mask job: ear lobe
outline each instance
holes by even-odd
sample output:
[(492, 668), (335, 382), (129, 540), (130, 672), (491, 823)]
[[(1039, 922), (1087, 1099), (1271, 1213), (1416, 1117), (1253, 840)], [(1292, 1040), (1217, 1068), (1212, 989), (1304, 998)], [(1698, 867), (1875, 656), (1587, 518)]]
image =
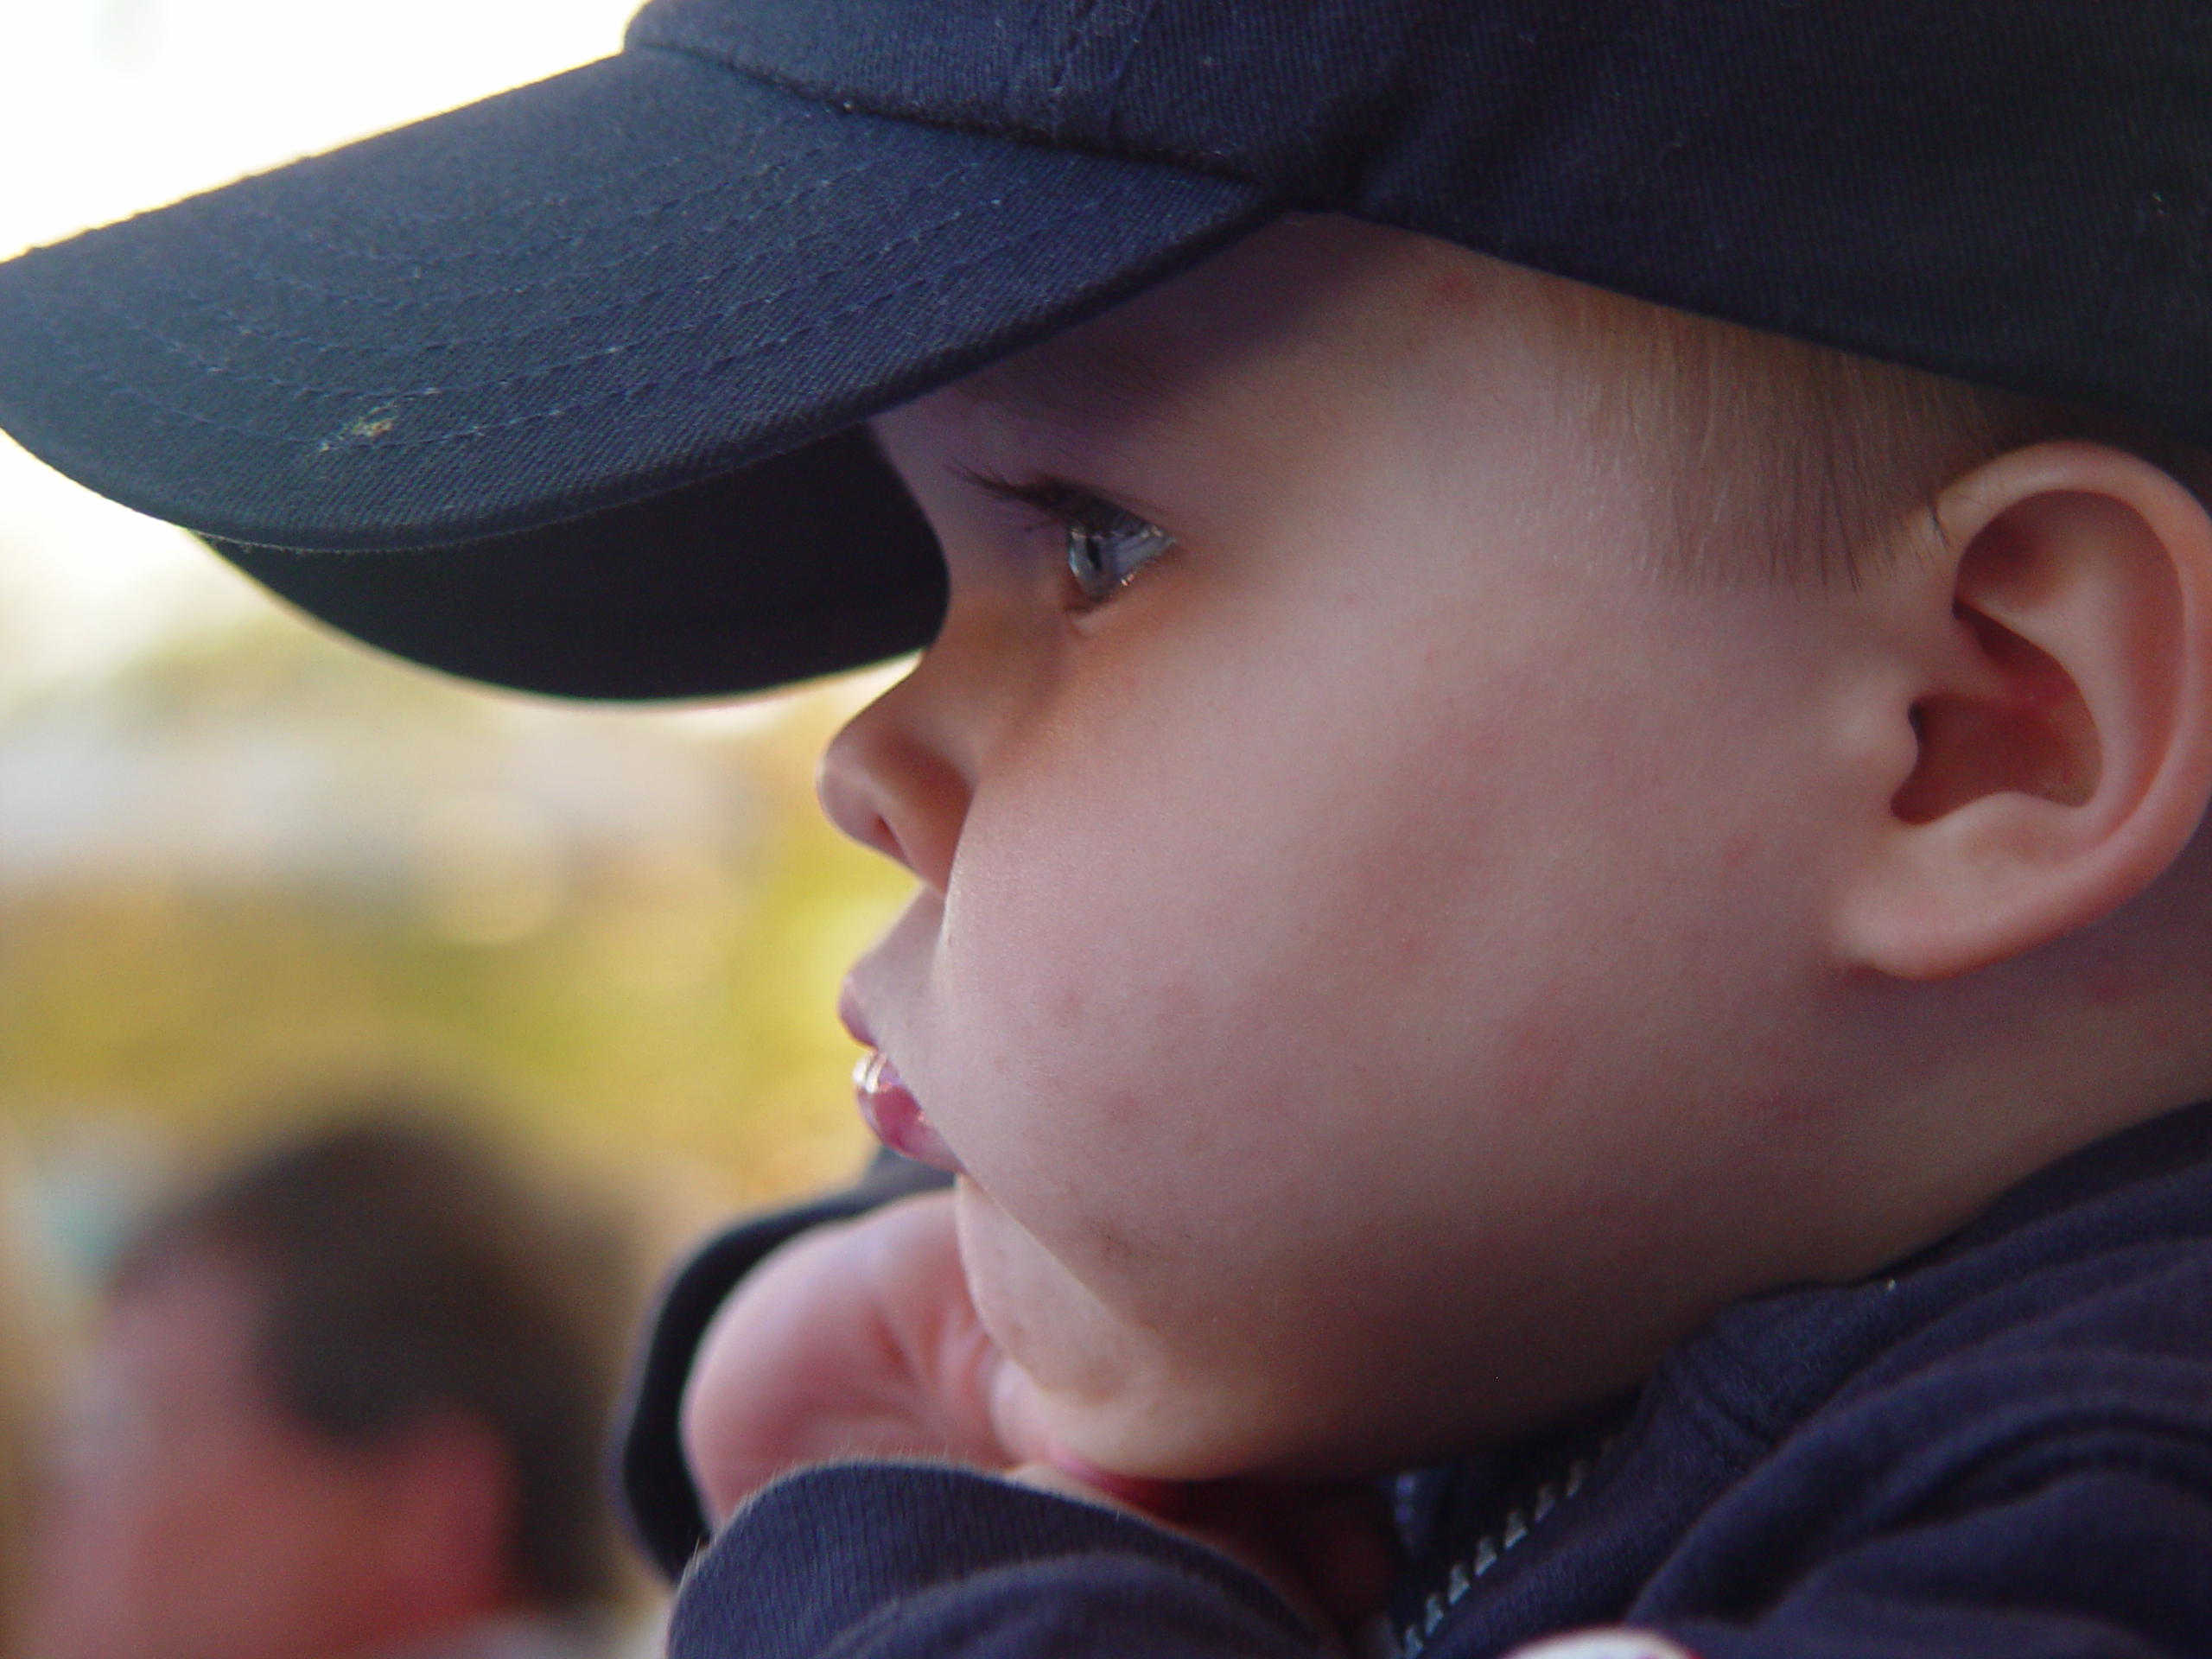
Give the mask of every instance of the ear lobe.
[(1890, 664), (1908, 663), (1876, 693), (1897, 703), (1881, 716), (1909, 725), (1910, 766), (1877, 814), (1868, 855), (1850, 876), (1836, 921), (1848, 963), (1910, 979), (1952, 976), (2032, 950), (2102, 918), (2152, 882), (2191, 839), (2212, 786), (2212, 519), (2190, 492), (2150, 463), (2097, 444), (2043, 444), (1998, 458), (1953, 486), (1938, 505), (1940, 582), (1905, 581), (1906, 604), (1884, 614)]

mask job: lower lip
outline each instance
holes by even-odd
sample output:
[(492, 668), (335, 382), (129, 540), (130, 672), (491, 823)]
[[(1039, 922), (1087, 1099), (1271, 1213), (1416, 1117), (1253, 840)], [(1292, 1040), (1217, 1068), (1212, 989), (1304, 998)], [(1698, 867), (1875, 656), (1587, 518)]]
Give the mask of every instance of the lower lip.
[(884, 1145), (910, 1160), (952, 1173), (963, 1173), (961, 1165), (931, 1126), (912, 1094), (906, 1088), (887, 1057), (880, 1051), (871, 1050), (856, 1063), (852, 1077), (859, 1111), (871, 1130)]

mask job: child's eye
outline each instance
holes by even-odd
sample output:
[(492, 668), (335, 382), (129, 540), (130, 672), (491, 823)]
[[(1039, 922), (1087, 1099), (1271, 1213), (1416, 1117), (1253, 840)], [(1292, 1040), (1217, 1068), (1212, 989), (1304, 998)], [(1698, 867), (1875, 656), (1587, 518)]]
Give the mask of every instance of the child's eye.
[(1066, 518), (1065, 543), (1067, 566), (1085, 599), (1094, 603), (1102, 601), (1173, 543), (1172, 537), (1159, 526), (1122, 509), (1096, 500), (1084, 504), (1090, 511), (1079, 516), (1071, 513)]
[(996, 498), (1027, 505), (1041, 514), (1047, 526), (1057, 526), (1064, 536), (1065, 564), (1086, 604), (1102, 603), (1176, 543), (1173, 535), (1158, 525), (1076, 485), (1055, 478), (1020, 483), (968, 472), (969, 481)]

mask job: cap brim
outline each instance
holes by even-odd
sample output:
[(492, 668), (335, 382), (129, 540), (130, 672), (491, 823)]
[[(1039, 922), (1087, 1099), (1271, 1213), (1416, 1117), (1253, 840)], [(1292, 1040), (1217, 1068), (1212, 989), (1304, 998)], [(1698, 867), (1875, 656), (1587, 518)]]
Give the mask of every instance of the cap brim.
[(316, 553), (213, 542), (215, 548), (271, 591), (319, 620), (381, 650), (471, 679), (546, 695), (619, 701), (724, 696), (789, 683), (919, 649), (933, 637), (945, 602), (945, 575), (931, 531), (861, 427), (621, 508), (487, 540), (423, 550)]
[(202, 534), (271, 586), (341, 626), (435, 666), (532, 690), (603, 696), (686, 696), (747, 689), (876, 658), (925, 641), (942, 592), (918, 521), (852, 423), (1065, 327), (1265, 222), (1280, 207), (1249, 182), (844, 111), (678, 54), (636, 47), (613, 59), (0, 265), (0, 422), (29, 450), (105, 495)]

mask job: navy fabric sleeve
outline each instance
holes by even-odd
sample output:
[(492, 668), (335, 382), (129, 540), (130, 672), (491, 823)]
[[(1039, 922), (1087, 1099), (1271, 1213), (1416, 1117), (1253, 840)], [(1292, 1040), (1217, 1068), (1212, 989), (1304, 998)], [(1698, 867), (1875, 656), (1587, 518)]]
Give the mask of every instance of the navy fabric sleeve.
[(1404, 1649), (1416, 1659), (1493, 1659), (1542, 1637), (1608, 1625), (1649, 1630), (1709, 1659), (2212, 1659), (2212, 1107), (2199, 1106), (2101, 1142), (2027, 1182), (1956, 1235), (1881, 1274), (1849, 1285), (1802, 1287), (1731, 1306), (1669, 1352), (1621, 1427), (1564, 1478), (1552, 1452), (1471, 1460), (1416, 1483), (1409, 1499), (1414, 1560), (1392, 1604)]
[[(1718, 1572), (1701, 1571), (1695, 1538), (1643, 1597), (1652, 1625), (1709, 1659), (1970, 1659), (1999, 1652), (2012, 1659), (2212, 1659), (2212, 1376), (2203, 1364), (2163, 1356), (2082, 1355), (1952, 1369), (1897, 1392), (1980, 1396), (1972, 1448), (1956, 1429), (1941, 1458), (1902, 1452), (1882, 1467), (1839, 1459), (1833, 1471), (1840, 1490), (1860, 1497), (1828, 1510), (1828, 1524), (1811, 1530), (1777, 1524), (1756, 1571), (1747, 1553)], [(1872, 1452), (1903, 1425), (1866, 1412), (1857, 1438)], [(1702, 1617), (1667, 1618), (1668, 1604), (1697, 1604)]]
[(2202, 1497), (2121, 1465), (2080, 1467), (2009, 1504), (1938, 1519), (1849, 1551), (1808, 1574), (1752, 1624), (1657, 1621), (1652, 1625), (1706, 1659), (2172, 1659), (2212, 1653), (2212, 1508)]
[(807, 1469), (765, 1489), (739, 1510), (686, 1576), (670, 1628), (670, 1659), (1311, 1659), (1319, 1649), (1300, 1619), (1257, 1578), (1226, 1558), (1128, 1515), (944, 1465), (851, 1463)]
[(678, 1423), (683, 1390), (700, 1342), (724, 1300), (748, 1271), (779, 1246), (814, 1226), (851, 1218), (887, 1202), (950, 1184), (945, 1174), (884, 1150), (851, 1186), (804, 1205), (745, 1219), (709, 1240), (676, 1271), (663, 1290), (628, 1387), (615, 1451), (617, 1484), (626, 1522), (642, 1548), (671, 1580), (677, 1578), (707, 1541), (710, 1532), (682, 1452)]

